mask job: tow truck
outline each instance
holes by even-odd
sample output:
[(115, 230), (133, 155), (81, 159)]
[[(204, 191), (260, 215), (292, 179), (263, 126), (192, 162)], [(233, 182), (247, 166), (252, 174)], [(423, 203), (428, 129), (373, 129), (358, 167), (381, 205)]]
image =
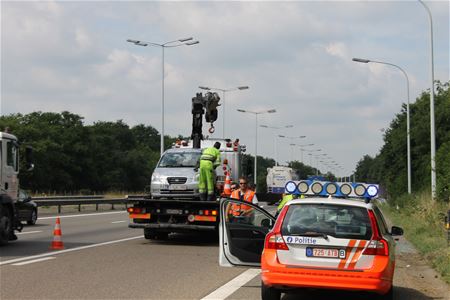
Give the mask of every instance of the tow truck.
[(202, 133), (203, 119), (204, 113), (206, 122), (211, 122), (210, 133), (214, 132), (213, 122), (218, 118), (217, 108), (220, 99), (217, 93), (207, 92), (204, 97), (200, 92), (192, 100), (192, 113), (193, 121), (191, 139), (186, 141), (182, 140), (177, 141), (172, 148), (163, 153), (152, 175), (149, 193), (139, 198), (130, 198), (129, 202), (133, 205), (127, 209), (130, 217), (129, 227), (143, 229), (145, 238), (150, 240), (157, 239), (161, 240), (166, 239), (170, 233), (201, 231), (217, 231), (219, 220), (219, 201), (200, 201), (198, 189), (198, 164), (202, 149), (212, 146), (217, 141), (221, 142), (221, 153), (222, 165), (216, 169), (216, 199), (223, 195), (226, 178), (236, 181), (241, 175), (242, 170), (241, 166), (242, 154), (246, 150), (245, 146), (240, 144), (238, 140), (225, 139), (221, 140), (204, 138)]

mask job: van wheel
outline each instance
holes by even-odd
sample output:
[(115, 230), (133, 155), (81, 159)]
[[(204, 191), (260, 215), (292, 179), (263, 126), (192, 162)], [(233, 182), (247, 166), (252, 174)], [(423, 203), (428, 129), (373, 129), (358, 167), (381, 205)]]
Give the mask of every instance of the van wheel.
[(262, 300), (280, 300), (281, 296), (281, 291), (273, 287), (266, 286), (262, 281), (261, 284), (261, 296)]
[(34, 209), (32, 212), (31, 219), (28, 221), (27, 222), (28, 225), (35, 225), (38, 217), (37, 216), (37, 209)]

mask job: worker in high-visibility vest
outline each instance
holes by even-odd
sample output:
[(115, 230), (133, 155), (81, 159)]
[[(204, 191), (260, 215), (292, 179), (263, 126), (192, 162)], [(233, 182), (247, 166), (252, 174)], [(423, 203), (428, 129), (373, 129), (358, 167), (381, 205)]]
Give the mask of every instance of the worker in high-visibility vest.
[[(248, 202), (258, 205), (258, 200), (256, 196), (255, 191), (251, 190), (248, 185), (248, 181), (246, 177), (240, 177), (239, 180), (239, 188), (233, 191), (230, 198)], [(230, 214), (234, 216), (247, 216), (251, 214), (253, 210), (253, 208), (247, 205), (233, 203), (231, 206)]]
[(200, 196), (201, 201), (214, 201), (215, 199), (214, 189), (215, 183), (215, 168), (220, 165), (221, 161), (221, 156), (219, 151), (221, 144), (220, 142), (216, 142), (213, 147), (211, 147), (204, 149), (200, 158), (199, 190)]
[[(285, 204), (294, 199), (297, 199), (298, 197), (298, 195), (290, 194), (283, 194), (283, 195), (282, 199), (277, 208), (277, 211), (275, 217), (277, 217), (279, 213), (280, 213), (282, 209), (285, 205)], [(299, 198), (303, 199), (304, 197), (304, 195), (300, 195), (302, 196)]]

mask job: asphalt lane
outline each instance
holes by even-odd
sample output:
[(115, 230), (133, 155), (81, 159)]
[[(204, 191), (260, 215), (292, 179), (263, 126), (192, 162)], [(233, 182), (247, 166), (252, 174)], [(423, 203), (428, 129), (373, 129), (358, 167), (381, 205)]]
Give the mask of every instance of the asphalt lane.
[[(66, 249), (90, 245), (103, 242), (142, 235), (142, 231), (128, 228), (128, 214), (124, 211), (113, 211), (115, 212), (66, 214), (60, 216), (62, 235), (62, 240)], [(21, 257), (36, 255), (52, 251), (49, 249), (53, 240), (53, 232), (55, 225), (56, 218), (47, 216), (39, 218), (36, 225), (32, 226), (25, 226), (23, 232), (18, 234), (18, 240), (10, 243), (6, 246), (0, 248), (0, 263), (9, 260)]]
[(58, 255), (53, 259), (20, 266), (9, 264), (0, 267), (1, 275), (0, 281), (2, 288), (0, 294), (0, 299), (127, 299), (200, 299), (240, 274), (245, 269), (229, 268), (221, 268), (218, 264), (218, 243), (216, 235), (172, 235), (169, 241), (159, 242), (146, 240), (142, 238), (121, 243), (82, 250)]

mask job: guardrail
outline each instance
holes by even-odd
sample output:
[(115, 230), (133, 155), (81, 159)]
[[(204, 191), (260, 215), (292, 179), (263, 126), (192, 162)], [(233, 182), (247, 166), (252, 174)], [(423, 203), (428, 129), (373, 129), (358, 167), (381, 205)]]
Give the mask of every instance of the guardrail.
[(98, 211), (100, 205), (107, 204), (111, 204), (111, 210), (115, 209), (114, 204), (125, 204), (126, 209), (128, 202), (131, 200), (127, 198), (104, 198), (104, 196), (66, 196), (60, 197), (57, 196), (53, 197), (33, 197), (32, 200), (36, 203), (38, 207), (49, 206), (58, 206), (58, 213), (61, 213), (61, 206), (77, 205), (79, 213), (81, 210), (81, 205), (89, 205), (96, 204), (96, 211)]

